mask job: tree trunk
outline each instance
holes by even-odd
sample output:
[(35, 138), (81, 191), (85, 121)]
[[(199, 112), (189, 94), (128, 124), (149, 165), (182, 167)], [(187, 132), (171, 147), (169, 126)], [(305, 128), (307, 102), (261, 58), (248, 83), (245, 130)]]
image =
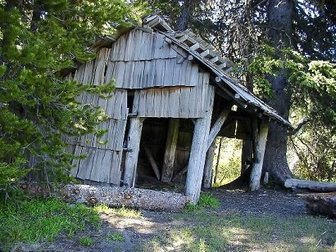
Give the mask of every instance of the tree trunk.
[[(270, 125), (263, 172), (269, 172), (270, 176), (277, 182), (283, 184), (285, 180), (291, 177), (291, 172), (288, 166), (286, 154), (287, 150), (287, 134), (286, 129), (273, 122)], [(290, 47), (292, 34), (292, 22), (294, 10), (294, 5), (292, 0), (269, 0), (268, 8), (267, 10), (269, 26), (269, 39), (274, 47), (280, 49)], [(274, 108), (279, 112), (281, 116), (287, 119), (289, 114), (290, 104), (290, 98), (291, 94), (288, 88), (287, 72), (284, 68), (274, 77), (269, 77), (269, 80), (272, 86), (273, 94), (272, 100), (269, 101), (273, 108)]]
[(177, 30), (178, 30), (182, 31), (187, 29), (189, 25), (192, 14), (196, 1), (194, 0), (184, 0), (183, 6), (182, 7), (181, 14), (178, 19), (177, 24)]

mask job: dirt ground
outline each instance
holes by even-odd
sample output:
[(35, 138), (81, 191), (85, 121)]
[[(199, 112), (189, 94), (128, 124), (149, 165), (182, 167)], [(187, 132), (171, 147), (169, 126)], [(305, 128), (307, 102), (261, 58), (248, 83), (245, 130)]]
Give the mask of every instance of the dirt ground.
[[(19, 245), (12, 251), (35, 251), (39, 250), (48, 251), (137, 251), (141, 246), (141, 244), (151, 239), (162, 232), (166, 232), (174, 228), (178, 228), (186, 224), (175, 219), (173, 213), (161, 212), (141, 211), (142, 214), (140, 218), (127, 218), (114, 215), (104, 214), (100, 214), (103, 221), (102, 227), (97, 231), (87, 230), (77, 235), (69, 240), (65, 235), (60, 237), (56, 242), (31, 245)], [(256, 192), (246, 192), (239, 190), (229, 190), (220, 189), (211, 191), (220, 201), (220, 207), (212, 211), (208, 214), (216, 214), (220, 215), (228, 213), (235, 213), (245, 215), (285, 217), (306, 215), (305, 204), (303, 199), (294, 193), (282, 191), (276, 191), (268, 189), (263, 189)], [(77, 238), (83, 236), (89, 236), (93, 238), (94, 244), (89, 247), (85, 247), (79, 244), (79, 238)], [(121, 232), (124, 238), (120, 241), (114, 241), (107, 238), (110, 233)]]

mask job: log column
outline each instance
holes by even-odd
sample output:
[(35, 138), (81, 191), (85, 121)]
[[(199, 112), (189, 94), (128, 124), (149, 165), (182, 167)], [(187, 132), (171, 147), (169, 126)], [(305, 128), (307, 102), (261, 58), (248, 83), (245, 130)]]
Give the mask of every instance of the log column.
[(164, 162), (162, 172), (161, 181), (164, 182), (170, 182), (173, 176), (176, 149), (178, 138), (179, 130), (179, 126), (180, 122), (179, 119), (170, 119), (168, 129), (168, 131), (166, 143), (166, 148), (164, 158)]
[(252, 165), (252, 168), (250, 180), (250, 190), (253, 191), (258, 190), (260, 186), (261, 175), (266, 145), (269, 126), (268, 122), (264, 120), (262, 120), (258, 129), (254, 135), (255, 139), (255, 150), (254, 161)]
[(137, 117), (133, 117), (135, 118), (130, 118), (130, 125), (129, 132), (127, 138), (127, 146), (129, 150), (126, 152), (125, 161), (125, 162), (124, 185), (130, 187), (134, 187), (136, 175), (137, 166), (140, 147), (141, 135), (143, 124), (144, 119)]
[(185, 194), (191, 198), (192, 203), (196, 204), (198, 200), (200, 195), (203, 175), (207, 150), (207, 145), (209, 136), (211, 120), (213, 105), (213, 97), (210, 102), (208, 109), (205, 114), (204, 118), (197, 119), (194, 128), (194, 132), (191, 149), (188, 166), (188, 169), (186, 181), (186, 190)]

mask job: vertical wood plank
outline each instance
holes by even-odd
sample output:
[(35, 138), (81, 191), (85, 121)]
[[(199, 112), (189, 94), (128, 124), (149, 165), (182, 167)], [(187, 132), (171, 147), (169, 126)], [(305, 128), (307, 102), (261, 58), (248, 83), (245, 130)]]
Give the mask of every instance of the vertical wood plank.
[(130, 187), (134, 187), (136, 175), (137, 166), (140, 147), (141, 134), (143, 125), (143, 119), (138, 117), (133, 117), (135, 118), (130, 118), (130, 126), (129, 133), (127, 137), (127, 145), (130, 150), (126, 152), (125, 159), (124, 185)]
[(168, 129), (168, 131), (166, 143), (166, 148), (164, 158), (164, 162), (162, 172), (161, 181), (164, 182), (170, 182), (173, 176), (174, 166), (175, 156), (177, 144), (179, 129), (180, 120), (178, 119), (170, 119)]
[(260, 124), (257, 136), (256, 143), (255, 153), (254, 164), (253, 162), (250, 180), (250, 190), (253, 191), (258, 190), (260, 186), (260, 182), (261, 176), (264, 157), (266, 145), (269, 126), (269, 124), (266, 120), (262, 120)]

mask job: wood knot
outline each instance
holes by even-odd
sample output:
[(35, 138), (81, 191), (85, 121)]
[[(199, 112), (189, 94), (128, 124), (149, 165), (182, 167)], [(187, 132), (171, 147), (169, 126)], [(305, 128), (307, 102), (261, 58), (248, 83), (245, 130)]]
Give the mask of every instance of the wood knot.
[(132, 197), (133, 196), (129, 193), (125, 193), (124, 196), (125, 199), (131, 199)]
[(76, 188), (72, 190), (72, 193), (78, 195), (80, 192), (81, 191), (77, 188)]
[(87, 202), (89, 202), (87, 203), (91, 206), (97, 205), (98, 201), (97, 198), (93, 197), (90, 197)]

